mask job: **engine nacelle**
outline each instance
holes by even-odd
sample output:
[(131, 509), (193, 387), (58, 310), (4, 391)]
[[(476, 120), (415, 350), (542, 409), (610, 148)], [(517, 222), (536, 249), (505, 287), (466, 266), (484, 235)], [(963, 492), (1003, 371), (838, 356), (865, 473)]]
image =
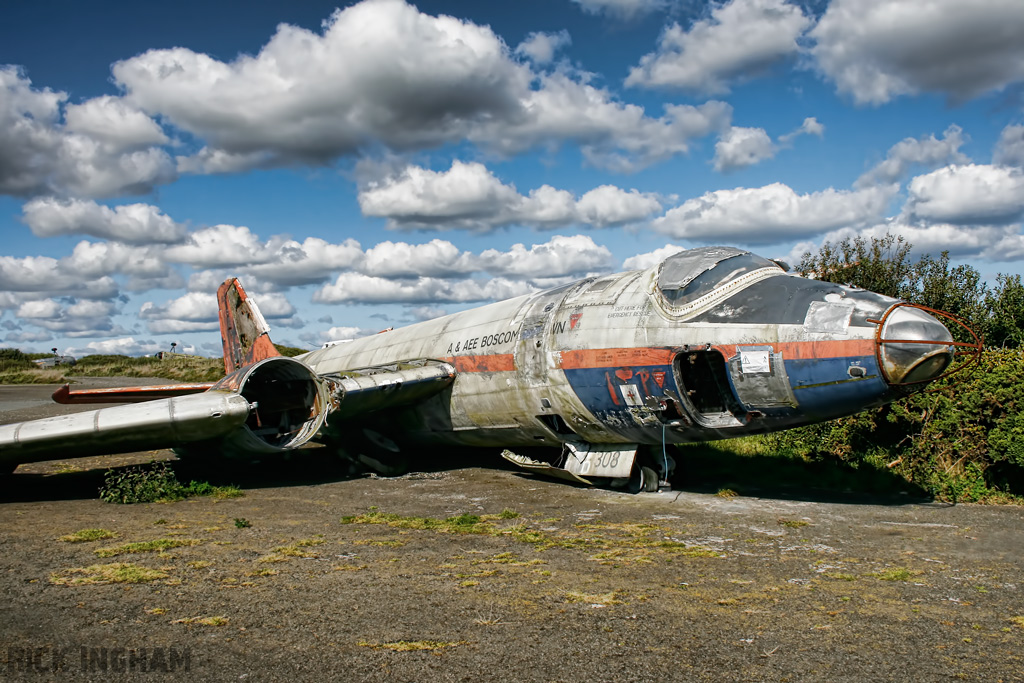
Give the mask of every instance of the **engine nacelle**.
[(230, 374), (215, 385), (210, 391), (230, 391), (239, 395), (249, 403), (250, 411), (244, 425), (225, 436), (219, 445), (230, 455), (264, 454), (281, 453), (300, 447), (311, 439), (324, 425), (331, 401), (330, 381), (319, 378), (308, 366), (292, 358), (278, 356), (265, 359)]

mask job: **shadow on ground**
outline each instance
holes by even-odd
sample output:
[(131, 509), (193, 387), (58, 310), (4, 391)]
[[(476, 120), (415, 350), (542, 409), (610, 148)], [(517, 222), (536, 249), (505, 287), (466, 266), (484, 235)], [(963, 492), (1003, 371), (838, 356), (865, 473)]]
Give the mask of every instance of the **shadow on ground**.
[(692, 492), (731, 495), (730, 492), (743, 496), (819, 502), (841, 502), (889, 505), (918, 504), (935, 500), (928, 491), (892, 472), (864, 464), (859, 467), (837, 461), (806, 461), (783, 457), (734, 453), (705, 444), (696, 444), (677, 448), (674, 454), (677, 465), (672, 482), (674, 489)]
[[(678, 464), (671, 483), (674, 489), (688, 492), (808, 501), (899, 505), (932, 501), (932, 497), (923, 489), (890, 472), (868, 467), (857, 468), (845, 463), (824, 461), (808, 462), (779, 457), (737, 454), (703, 445), (679, 447), (673, 454)], [(237, 486), (244, 490), (284, 487), (301, 487), (375, 476), (351, 467), (349, 463), (319, 448), (308, 448), (286, 455), (256, 460), (181, 460), (168, 450), (26, 465), (0, 482), (0, 501), (30, 501), (96, 499), (107, 472), (159, 460), (169, 460), (179, 481), (185, 484), (191, 481), (208, 482), (216, 486)], [(513, 471), (528, 479), (539, 475), (522, 472), (500, 457), (496, 449), (422, 448), (410, 454), (410, 470), (415, 476), (471, 467)]]
[[(0, 478), (0, 501), (15, 502), (96, 499), (107, 473), (157, 461), (169, 461), (178, 480), (184, 484), (194, 481), (207, 482), (215, 486), (236, 486), (244, 490), (284, 487), (301, 487), (375, 476), (364, 469), (353, 468), (350, 463), (320, 448), (304, 448), (289, 454), (261, 459), (228, 459), (208, 460), (180, 459), (167, 450), (36, 463), (21, 466), (14, 474)], [(438, 449), (417, 450), (411, 463), (411, 472), (428, 474), (469, 467), (485, 467), (489, 469), (514, 469), (494, 449)]]

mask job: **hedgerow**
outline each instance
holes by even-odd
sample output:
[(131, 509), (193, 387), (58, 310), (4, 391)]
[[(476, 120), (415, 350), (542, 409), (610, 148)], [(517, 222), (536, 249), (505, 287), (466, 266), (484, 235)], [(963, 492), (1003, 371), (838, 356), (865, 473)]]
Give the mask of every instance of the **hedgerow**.
[(888, 469), (943, 500), (976, 502), (1007, 502), (1024, 496), (1024, 407), (1024, 352), (1014, 349), (984, 351), (978, 370), (960, 380), (958, 375), (942, 381), (936, 390), (916, 394), (882, 407), (842, 419), (762, 436), (772, 451), (794, 454), (809, 460), (836, 459), (855, 465)]

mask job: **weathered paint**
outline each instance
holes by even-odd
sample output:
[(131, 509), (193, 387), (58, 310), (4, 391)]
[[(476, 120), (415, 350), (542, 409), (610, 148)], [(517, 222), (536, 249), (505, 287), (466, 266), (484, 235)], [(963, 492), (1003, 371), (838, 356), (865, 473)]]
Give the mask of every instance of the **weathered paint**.
[(67, 405), (89, 404), (134, 403), (205, 392), (212, 388), (215, 383), (187, 383), (168, 385), (133, 387), (104, 388), (73, 391), (67, 383), (54, 391), (51, 397), (54, 402)]
[(225, 370), (226, 374), (267, 358), (279, 356), (269, 337), (269, 328), (256, 303), (247, 296), (237, 279), (231, 278), (220, 285), (217, 294)]

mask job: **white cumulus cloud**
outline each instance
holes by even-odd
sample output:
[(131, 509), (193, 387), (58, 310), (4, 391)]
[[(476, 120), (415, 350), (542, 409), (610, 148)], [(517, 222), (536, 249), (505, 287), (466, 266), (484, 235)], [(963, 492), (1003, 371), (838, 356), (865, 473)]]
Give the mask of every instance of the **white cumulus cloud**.
[(586, 13), (593, 14), (606, 14), (614, 18), (633, 19), (646, 14), (667, 9), (671, 4), (670, 0), (571, 0), (576, 4)]
[(103, 97), (77, 105), (67, 105), (67, 122), (62, 122), (63, 107), (67, 99), (66, 93), (33, 88), (31, 81), (13, 66), (0, 67), (0, 193), (22, 196), (49, 194), (89, 197), (103, 197), (150, 192), (154, 186), (174, 180), (177, 174), (170, 156), (156, 145), (168, 142), (158, 125), (142, 112), (115, 98)]
[(1024, 125), (1008, 125), (1002, 130), (993, 155), (993, 162), (997, 164), (1024, 167)]
[(732, 0), (722, 4), (711, 4), (710, 17), (696, 22), (687, 31), (678, 24), (669, 25), (661, 35), (656, 51), (644, 56), (637, 67), (632, 69), (626, 81), (627, 86), (667, 87), (711, 94), (723, 94), (729, 92), (732, 81), (756, 75), (777, 61), (798, 51), (797, 39), (812, 23), (798, 6), (781, 0)]
[(199, 267), (233, 266), (264, 263), (270, 260), (273, 255), (269, 248), (245, 226), (235, 226), (222, 224), (198, 230), (190, 234), (185, 243), (168, 247), (164, 253), (164, 258), (170, 262), (184, 263)]
[[(671, 109), (658, 119), (647, 115), (642, 107), (620, 103), (608, 91), (589, 84), (590, 75), (567, 70), (537, 74), (488, 27), (451, 17), (426, 15), (403, 0), (366, 0), (334, 12), (318, 33), (283, 23), (256, 55), (241, 55), (228, 62), (183, 47), (151, 50), (113, 65), (113, 75), (129, 103), (202, 139), (206, 146), (198, 154), (177, 159), (177, 169), (193, 172), (222, 172), (289, 163), (321, 164), (377, 146), (399, 152), (426, 149), (467, 140), (495, 152), (513, 154), (541, 145), (579, 144), (591, 163), (630, 169), (688, 151), (689, 140), (709, 126), (689, 127)], [(537, 38), (523, 45), (521, 54), (547, 57)], [(693, 108), (709, 118), (720, 117), (724, 110), (719, 102), (710, 109)]]
[(1017, 0), (929, 0), (833, 0), (809, 36), (816, 42), (810, 51), (822, 73), (835, 83), (839, 92), (849, 94), (859, 104), (879, 105), (901, 95), (929, 92), (944, 94), (955, 100), (964, 100), (992, 91), (999, 91), (1024, 79), (1024, 4)]
[(750, 166), (774, 157), (776, 150), (776, 146), (763, 128), (734, 127), (729, 129), (718, 141), (715, 146), (714, 169), (721, 172), (726, 172)]
[(109, 96), (102, 96), (87, 101), (81, 104), (70, 104), (66, 106), (65, 119), (66, 129), (71, 132), (82, 134), (97, 141), (106, 142), (120, 149), (124, 149), (168, 144), (170, 141), (159, 125), (147, 115), (120, 98)]
[(365, 215), (387, 218), (392, 228), (459, 228), (486, 230), (517, 224), (541, 228), (550, 228), (579, 223), (602, 227), (628, 224), (645, 218), (661, 208), (661, 202), (655, 195), (606, 185), (591, 190), (577, 200), (570, 192), (543, 185), (522, 196), (513, 185), (503, 183), (481, 163), (455, 161), (448, 171), (434, 171), (411, 165), (383, 176), (364, 178), (359, 196), (360, 207)]
[(185, 226), (175, 222), (157, 207), (140, 203), (111, 207), (100, 205), (90, 200), (45, 198), (32, 199), (23, 206), (23, 220), (38, 237), (81, 234), (133, 244), (175, 243), (182, 240), (187, 232)]
[(14, 257), (0, 256), (0, 291), (15, 292), (33, 292), (44, 293), (50, 296), (74, 296), (83, 298), (112, 299), (119, 294), (117, 283), (110, 277), (105, 275), (89, 280), (83, 280), (80, 274), (68, 268), (66, 263), (50, 257), (42, 256)]
[(943, 222), (957, 224), (1003, 224), (1018, 221), (1024, 216), (1024, 172), (1020, 168), (1000, 166), (968, 164), (948, 166), (925, 175), (915, 177), (909, 184), (907, 201), (904, 210), (911, 217), (932, 222)]
[(725, 173), (751, 166), (772, 158), (782, 149), (791, 146), (794, 140), (801, 135), (814, 135), (821, 138), (824, 133), (824, 126), (813, 117), (806, 117), (799, 128), (778, 137), (778, 142), (774, 142), (763, 128), (731, 127), (721, 135), (715, 146), (714, 170)]
[(888, 151), (885, 159), (858, 179), (854, 186), (859, 188), (901, 181), (914, 165), (931, 168), (952, 162), (965, 163), (969, 160), (959, 149), (965, 141), (960, 127), (953, 125), (944, 132), (941, 140), (932, 135), (918, 139), (907, 138), (892, 146)]
[(440, 277), (450, 277), (463, 276), (479, 269), (478, 261), (472, 254), (462, 251), (449, 241), (434, 239), (429, 242), (420, 244), (387, 241), (379, 243), (365, 252), (364, 257), (358, 269), (365, 274), (377, 277), (413, 277), (417, 276)]
[(518, 278), (549, 278), (570, 275), (582, 275), (589, 272), (608, 270), (612, 263), (611, 253), (606, 247), (595, 244), (590, 237), (583, 235), (555, 236), (546, 243), (533, 245), (528, 249), (522, 244), (515, 244), (509, 251), (486, 250), (480, 254), (480, 260), (484, 269), (494, 275)]
[(288, 287), (323, 283), (335, 272), (358, 265), (365, 258), (359, 242), (350, 238), (339, 244), (331, 243), (319, 238), (309, 237), (301, 242), (280, 238), (272, 238), (262, 247), (253, 246), (252, 252), (260, 262), (247, 268), (245, 272), (256, 276), (267, 283)]
[(402, 280), (395, 280), (370, 276), (357, 273), (341, 273), (335, 282), (322, 287), (313, 294), (312, 301), (320, 303), (466, 303), (505, 299), (535, 291), (531, 284), (498, 278), (487, 280), (468, 279), (455, 281), (446, 279), (422, 277)]
[(564, 29), (556, 33), (536, 32), (531, 33), (516, 47), (515, 52), (524, 55), (540, 66), (553, 61), (555, 54), (558, 50), (571, 44), (571, 38), (568, 32)]
[(818, 234), (846, 226), (860, 226), (880, 220), (899, 186), (874, 187), (856, 191), (827, 190), (801, 195), (782, 183), (774, 183), (760, 188), (739, 188), (709, 192), (698, 198), (688, 200), (652, 222), (656, 229), (675, 238), (706, 242), (736, 242), (750, 244), (766, 244)]
[(660, 263), (670, 256), (685, 249), (679, 245), (666, 244), (666, 245), (651, 252), (644, 253), (635, 255), (624, 260), (623, 265), (624, 270), (637, 270), (649, 268)]

